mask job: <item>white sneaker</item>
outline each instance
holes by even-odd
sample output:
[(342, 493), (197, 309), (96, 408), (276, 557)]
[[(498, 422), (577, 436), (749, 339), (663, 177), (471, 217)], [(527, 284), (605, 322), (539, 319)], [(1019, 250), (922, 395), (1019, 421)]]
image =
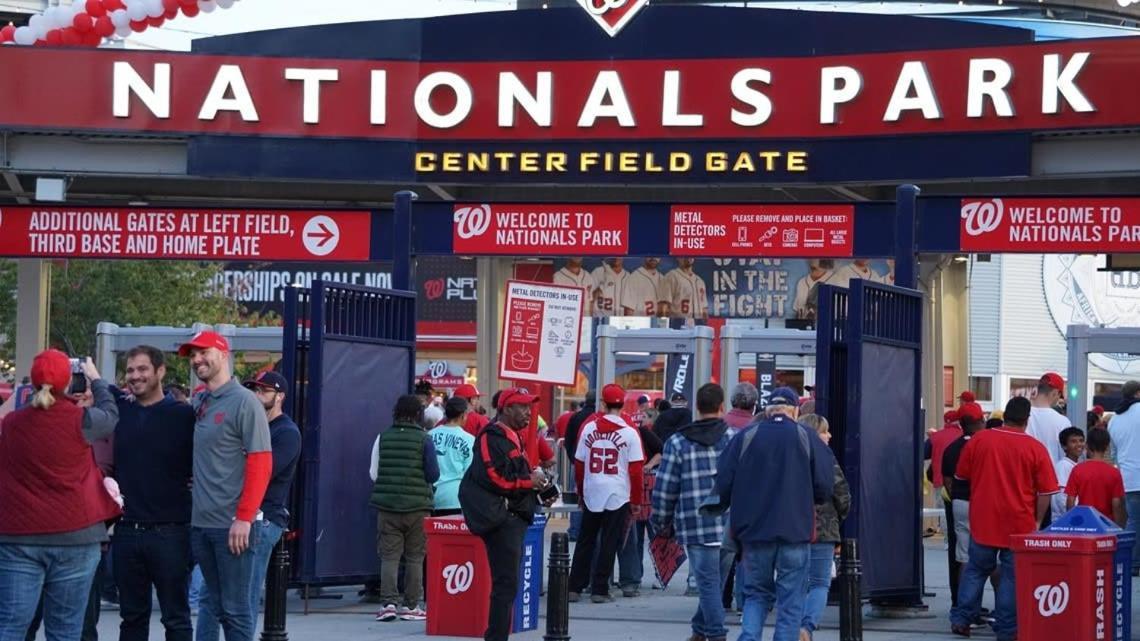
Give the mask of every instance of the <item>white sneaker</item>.
[(384, 605), (384, 608), (378, 612), (375, 618), (377, 621), (388, 622), (397, 620), (398, 616), (397, 607), (393, 604)]
[(401, 606), (397, 612), (399, 619), (407, 621), (421, 621), (426, 620), (426, 611), (422, 608), (418, 607), (414, 608), (409, 608), (405, 606)]

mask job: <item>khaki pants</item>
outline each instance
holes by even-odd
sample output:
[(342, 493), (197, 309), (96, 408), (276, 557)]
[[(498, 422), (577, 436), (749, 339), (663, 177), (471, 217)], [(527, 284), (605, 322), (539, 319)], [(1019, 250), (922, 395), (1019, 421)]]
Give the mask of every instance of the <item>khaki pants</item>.
[[(404, 513), (379, 511), (377, 524), (378, 540), (378, 552), (381, 562), (381, 600), (384, 605), (402, 604), (410, 608), (416, 608), (423, 595), (423, 568), (425, 555), (426, 537), (423, 528), (424, 519), (431, 513), (427, 511)], [(404, 562), (405, 578), (405, 591), (402, 600), (398, 590), (398, 574), (402, 557)]]

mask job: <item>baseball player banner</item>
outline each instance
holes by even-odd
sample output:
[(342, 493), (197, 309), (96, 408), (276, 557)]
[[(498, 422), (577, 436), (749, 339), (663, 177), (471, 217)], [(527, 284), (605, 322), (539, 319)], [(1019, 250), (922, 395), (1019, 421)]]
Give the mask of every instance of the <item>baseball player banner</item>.
[(961, 203), (960, 246), (964, 251), (979, 252), (1067, 253), (1102, 253), (1109, 250), (1123, 253), (1140, 251), (1140, 198), (1073, 198), (983, 198), (963, 199)]
[(629, 249), (629, 205), (585, 204), (564, 205), (554, 204), (464, 204), (455, 206), (453, 218), (453, 252), (462, 255), (509, 255), (517, 253), (520, 247), (526, 247), (528, 253), (553, 256), (576, 255), (624, 255)]
[(582, 288), (518, 281), (508, 281), (504, 311), (499, 368), (499, 378), (509, 380), (542, 382), (560, 385), (573, 385), (576, 379), (582, 320), (587, 292)]
[(671, 207), (670, 255), (710, 254), (720, 256), (734, 256), (847, 257), (853, 255), (854, 217), (854, 204), (750, 204), (704, 205), (684, 204)]

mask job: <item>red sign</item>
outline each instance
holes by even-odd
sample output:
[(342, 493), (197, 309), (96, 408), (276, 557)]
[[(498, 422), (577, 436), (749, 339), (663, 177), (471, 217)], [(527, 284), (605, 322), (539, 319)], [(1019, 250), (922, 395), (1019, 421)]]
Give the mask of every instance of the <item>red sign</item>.
[(582, 322), (586, 293), (580, 288), (512, 280), (507, 282), (498, 377), (505, 380), (540, 382), (561, 385), (573, 385), (576, 381)]
[(849, 204), (795, 205), (745, 204), (741, 205), (675, 205), (671, 207), (670, 254), (680, 256), (698, 255), (735, 256), (827, 257), (847, 257), (853, 254), (854, 206)]
[(482, 204), (455, 206), (453, 220), (453, 254), (554, 255), (580, 256), (591, 255), (625, 255), (629, 248), (629, 209), (628, 205), (554, 204)]
[(5, 207), (0, 210), (0, 256), (23, 257), (116, 258), (151, 258), (209, 260), (262, 260), (361, 261), (370, 259), (371, 214), (363, 211), (332, 211), (116, 208), (53, 206), (49, 207)]
[[(934, 133), (1106, 128), (1140, 124), (1132, 94), (1119, 88), (1140, 85), (1140, 37), (1052, 41), (1012, 46), (809, 57), (461, 62), (309, 59), (19, 47), (0, 47), (0, 63), (7, 85), (21, 90), (0, 92), (0, 124), (6, 128), (35, 128), (68, 131), (95, 130), (197, 134), (448, 141), (655, 140), (713, 140), (829, 138)], [(566, 159), (537, 159), (519, 171), (554, 173)], [(444, 171), (464, 171), (463, 159), (444, 159)], [(479, 163), (506, 163), (519, 154), (489, 156)], [(61, 87), (81, 100), (58, 99)]]
[(961, 200), (960, 243), (962, 251), (979, 252), (1071, 253), (1140, 252), (1140, 199), (1130, 198), (974, 198)]

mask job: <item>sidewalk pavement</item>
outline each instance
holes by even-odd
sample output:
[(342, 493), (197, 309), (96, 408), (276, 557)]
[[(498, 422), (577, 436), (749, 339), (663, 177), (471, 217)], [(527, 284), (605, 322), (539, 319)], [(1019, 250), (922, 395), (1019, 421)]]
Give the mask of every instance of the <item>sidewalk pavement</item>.
[[(689, 620), (696, 608), (696, 598), (682, 596), (687, 569), (683, 567), (665, 592), (649, 589), (653, 574), (647, 559), (647, 572), (640, 598), (625, 599), (615, 590), (615, 602), (608, 604), (577, 603), (571, 605), (570, 633), (572, 638), (587, 641), (628, 641), (650, 639), (657, 641), (683, 641), (691, 635)], [(357, 586), (326, 589), (326, 593), (344, 595), (340, 600), (311, 599), (309, 614), (304, 616), (304, 605), (294, 589), (289, 592), (288, 634), (292, 641), (369, 641), (425, 637), (424, 622), (376, 622), (373, 615), (379, 606), (358, 603)], [(947, 616), (949, 607), (945, 544), (940, 537), (925, 538), (925, 581), (927, 591), (936, 594), (924, 600), (929, 609), (910, 618), (894, 619), (874, 618), (864, 609), (864, 640), (869, 641), (939, 641), (959, 638), (950, 634)], [(837, 607), (829, 607), (825, 612), (821, 629), (815, 635), (816, 641), (839, 641)], [(99, 626), (100, 640), (111, 641), (118, 639), (118, 612), (104, 609)], [(515, 641), (543, 641), (545, 606), (543, 602), (538, 630), (511, 636)], [(164, 638), (156, 602), (149, 637), (156, 640)], [(729, 639), (734, 640), (739, 635), (739, 617), (729, 617)], [(987, 629), (974, 630), (974, 638), (993, 639), (993, 633)], [(1140, 603), (1138, 580), (1133, 587), (1133, 603)], [(770, 615), (764, 639), (770, 639), (773, 619)], [(984, 605), (992, 607), (993, 597), (988, 587)], [(1133, 629), (1140, 629), (1137, 614), (1133, 611)], [(556, 520), (550, 529), (562, 529)]]

